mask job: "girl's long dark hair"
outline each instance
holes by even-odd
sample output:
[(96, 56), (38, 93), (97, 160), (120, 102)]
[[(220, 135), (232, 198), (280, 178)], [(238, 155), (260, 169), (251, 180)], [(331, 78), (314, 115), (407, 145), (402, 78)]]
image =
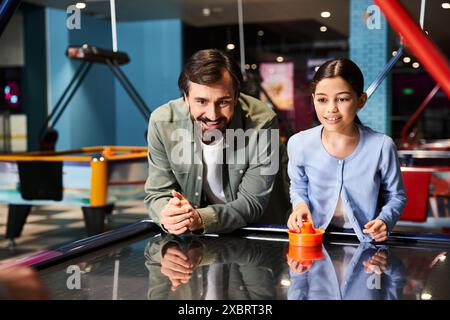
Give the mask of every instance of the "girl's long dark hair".
[[(311, 92), (315, 94), (316, 87), (318, 83), (322, 80), (327, 78), (340, 77), (349, 83), (352, 88), (356, 93), (358, 98), (364, 93), (364, 78), (362, 73), (359, 67), (352, 61), (344, 58), (330, 60), (321, 65), (315, 74), (312, 81), (311, 86)], [(362, 125), (362, 123), (356, 114), (354, 121), (357, 124)]]

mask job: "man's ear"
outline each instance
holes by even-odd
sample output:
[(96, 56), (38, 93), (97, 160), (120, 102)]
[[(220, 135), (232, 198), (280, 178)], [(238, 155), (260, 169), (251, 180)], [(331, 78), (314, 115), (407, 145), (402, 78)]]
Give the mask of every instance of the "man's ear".
[(364, 106), (368, 98), (366, 93), (364, 91), (358, 99), (357, 106), (358, 109), (362, 109)]

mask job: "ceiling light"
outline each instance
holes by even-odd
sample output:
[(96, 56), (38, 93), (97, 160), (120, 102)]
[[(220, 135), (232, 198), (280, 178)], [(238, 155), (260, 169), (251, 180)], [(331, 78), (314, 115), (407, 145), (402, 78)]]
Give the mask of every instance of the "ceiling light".
[(392, 56), (396, 56), (397, 55), (397, 51), (393, 51), (392, 54)]
[(418, 62), (414, 62), (412, 65), (412, 67), (416, 69), (420, 67), (420, 64)]
[(322, 11), (324, 12), (320, 12), (322, 13), (320, 14), (322, 18), (329, 18), (331, 15), (331, 13), (327, 11)]
[(280, 63), (284, 61), (284, 58), (282, 56), (278, 56), (276, 59), (276, 61)]
[(327, 27), (325, 26), (321, 26), (320, 29), (321, 32), (326, 32), (327, 31)]
[(252, 64), (251, 67), (251, 69), (255, 70), (257, 67), (257, 65), (256, 64)]
[(257, 33), (258, 36), (262, 37), (264, 35), (264, 31), (263, 30), (259, 30)]
[(202, 9), (202, 12), (203, 16), (210, 16), (211, 14), (211, 10), (207, 7), (206, 7)]
[(245, 69), (248, 70), (250, 69), (250, 65), (249, 64), (245, 64)]
[(445, 9), (450, 9), (450, 3), (446, 2), (445, 2), (441, 4), (442, 8)]
[(76, 6), (77, 9), (82, 9), (86, 8), (86, 3), (82, 2), (77, 2), (75, 6)]
[(227, 43), (227, 47), (226, 45), (227, 50), (231, 50), (235, 49), (235, 45), (233, 43), (229, 43), (228, 45)]
[(406, 63), (410, 63), (411, 62), (411, 58), (406, 56), (406, 57), (403, 58), (403, 62)]

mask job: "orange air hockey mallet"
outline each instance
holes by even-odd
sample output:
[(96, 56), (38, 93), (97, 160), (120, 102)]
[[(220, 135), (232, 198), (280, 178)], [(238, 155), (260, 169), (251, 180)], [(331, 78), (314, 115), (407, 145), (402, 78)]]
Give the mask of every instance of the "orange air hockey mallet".
[(302, 271), (306, 271), (310, 269), (315, 261), (324, 259), (324, 254), (322, 250), (322, 246), (303, 247), (290, 244), (288, 250), (287, 257), (295, 261), (303, 267)]
[(324, 255), (322, 249), (322, 243), (324, 230), (320, 229), (315, 229), (310, 221), (304, 219), (299, 233), (293, 230), (288, 230), (289, 238), (289, 248), (287, 257), (300, 263), (305, 271), (312, 267), (314, 261), (323, 259)]
[(305, 247), (310, 247), (321, 246), (323, 238), (324, 230), (320, 229), (314, 229), (314, 228), (310, 221), (304, 220), (301, 228), (299, 233), (293, 230), (288, 230), (289, 238), (289, 244), (294, 246)]

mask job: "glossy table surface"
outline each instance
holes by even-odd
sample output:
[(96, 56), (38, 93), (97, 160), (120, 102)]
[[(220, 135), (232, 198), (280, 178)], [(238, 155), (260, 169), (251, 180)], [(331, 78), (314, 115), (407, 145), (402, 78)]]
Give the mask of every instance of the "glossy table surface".
[[(42, 279), (53, 299), (175, 299), (218, 300), (227, 299), (258, 300), (351, 299), (425, 299), (450, 299), (450, 264), (449, 260), (450, 246), (448, 242), (433, 242), (417, 240), (403, 241), (399, 238), (386, 244), (378, 245), (360, 243), (352, 236), (333, 234), (325, 235), (323, 246), (311, 251), (290, 247), (286, 232), (263, 232), (256, 228), (222, 236), (212, 235), (175, 237), (161, 233), (154, 226), (123, 240), (115, 234), (116, 243), (107, 244), (107, 235), (67, 246), (73, 252), (84, 246), (91, 247), (91, 251), (49, 266), (46, 262), (38, 263)], [(95, 249), (94, 241), (103, 241), (102, 247)]]

